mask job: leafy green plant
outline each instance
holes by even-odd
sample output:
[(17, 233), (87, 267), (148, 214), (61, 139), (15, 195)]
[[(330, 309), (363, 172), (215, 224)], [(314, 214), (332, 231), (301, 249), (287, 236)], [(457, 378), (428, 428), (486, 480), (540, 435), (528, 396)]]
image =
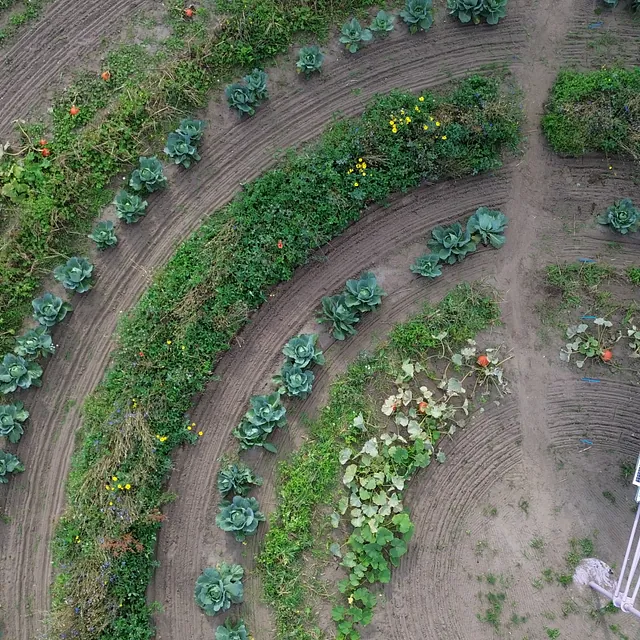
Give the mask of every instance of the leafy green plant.
[(136, 191), (151, 193), (166, 187), (167, 183), (167, 179), (163, 173), (163, 168), (161, 163), (156, 156), (150, 157), (139, 157), (139, 168), (133, 171), (129, 181), (129, 186)]
[(299, 50), (297, 65), (296, 63), (298, 73), (303, 72), (307, 78), (314, 72), (320, 72), (325, 56), (321, 51), (319, 46), (315, 45), (303, 47)]
[(440, 259), (439, 255), (433, 253), (420, 256), (410, 268), (412, 272), (425, 277), (435, 278), (443, 274), (440, 263)]
[(318, 334), (301, 334), (289, 340), (283, 348), (282, 353), (294, 363), (303, 369), (308, 367), (313, 364), (322, 365), (326, 362), (322, 351), (316, 347), (318, 339)]
[(136, 194), (131, 194), (124, 190), (120, 190), (116, 195), (113, 203), (115, 206), (117, 216), (128, 224), (137, 223), (145, 214), (148, 202), (140, 196)]
[(432, 229), (432, 239), (428, 241), (428, 246), (434, 254), (438, 255), (441, 260), (449, 264), (453, 264), (457, 261), (461, 261), (470, 253), (476, 250), (476, 244), (472, 239), (468, 230), (463, 229), (462, 225), (456, 222), (449, 226), (445, 227), (440, 226)]
[(561, 358), (568, 363), (574, 353), (584, 356), (582, 360), (576, 361), (576, 366), (582, 368), (587, 360), (600, 357), (604, 362), (609, 362), (612, 358), (611, 346), (620, 338), (612, 330), (613, 325), (611, 321), (600, 317), (593, 320), (595, 336), (585, 322), (577, 325), (568, 327), (566, 331), (566, 337), (571, 340), (560, 353)]
[(62, 321), (66, 316), (68, 312), (72, 311), (71, 305), (52, 293), (45, 293), (44, 295), (32, 301), (33, 313), (33, 318), (42, 325), (49, 328)]
[(232, 83), (225, 88), (225, 93), (229, 107), (238, 111), (241, 115), (246, 114), (251, 116), (255, 114), (255, 107), (257, 104), (257, 100), (255, 94), (245, 85), (241, 83)]
[(16, 345), (13, 351), (18, 355), (27, 358), (45, 357), (55, 352), (55, 346), (49, 333), (47, 327), (40, 326), (29, 330), (24, 334), (16, 339)]
[(248, 88), (252, 93), (258, 103), (268, 98), (267, 82), (268, 76), (264, 71), (254, 68), (251, 73), (243, 77), (243, 80), (246, 84)]
[(93, 270), (93, 265), (84, 258), (72, 257), (66, 263), (55, 268), (53, 273), (56, 280), (62, 283), (65, 288), (80, 293), (88, 292), (93, 286), (92, 276)]
[(482, 15), (486, 20), (487, 24), (492, 25), (498, 24), (499, 20), (506, 16), (506, 10), (507, 0), (484, 0), (485, 7)]
[(7, 437), (11, 443), (17, 443), (20, 439), (24, 432), (23, 423), (29, 418), (29, 413), (24, 407), (23, 402), (16, 402), (8, 405), (0, 405), (0, 437)]
[(251, 497), (234, 496), (231, 502), (226, 501), (220, 504), (220, 512), (216, 518), (216, 524), (222, 531), (233, 533), (236, 540), (242, 542), (248, 536), (255, 534), (260, 523), (267, 519), (259, 509), (259, 503), (255, 498)]
[(447, 8), (450, 14), (458, 18), (463, 23), (468, 23), (472, 21), (476, 24), (480, 23), (480, 19), (485, 9), (485, 0), (447, 0)]
[(96, 243), (98, 249), (103, 250), (116, 245), (118, 240), (115, 231), (113, 221), (107, 220), (105, 221), (99, 221), (95, 226), (92, 233), (87, 236)]
[(352, 19), (344, 24), (341, 29), (341, 35), (339, 40), (346, 48), (352, 54), (357, 52), (361, 45), (363, 43), (371, 41), (373, 37), (372, 33), (368, 28), (363, 28), (358, 20), (354, 16)]
[(222, 563), (215, 568), (206, 568), (197, 580), (195, 588), (195, 598), (197, 603), (207, 615), (217, 615), (229, 609), (232, 604), (240, 604), (243, 600), (243, 585), (242, 580), (245, 570), (239, 565), (230, 565)]
[(0, 393), (4, 394), (13, 393), (17, 388), (27, 389), (33, 386), (41, 386), (42, 368), (35, 362), (26, 360), (22, 357), (14, 354), (6, 354), (0, 364)]
[(620, 0), (603, 0), (604, 3), (607, 7), (614, 8), (616, 7), (619, 1)]
[(640, 0), (632, 0), (630, 7), (632, 12), (636, 12), (640, 11)]
[(201, 140), (204, 131), (205, 125), (204, 121), (187, 118), (183, 118), (175, 132), (189, 137), (192, 144), (197, 145)]
[(379, 10), (369, 26), (370, 30), (376, 34), (385, 35), (394, 30), (395, 22), (395, 16), (383, 10)]
[(631, 199), (623, 199), (616, 202), (607, 209), (605, 213), (597, 217), (597, 223), (610, 226), (616, 231), (621, 234), (626, 234), (636, 232), (640, 226), (640, 211), (634, 207)]
[(291, 397), (297, 397), (304, 399), (312, 392), (312, 385), (315, 377), (313, 372), (303, 369), (298, 365), (287, 361), (282, 367), (279, 374), (273, 378), (273, 382), (278, 385), (278, 393), (287, 395)]
[(405, 8), (399, 14), (408, 26), (410, 34), (415, 34), (420, 29), (426, 31), (430, 28), (433, 23), (432, 0), (406, 0)]
[(372, 272), (367, 272), (362, 274), (359, 280), (351, 279), (346, 281), (346, 290), (344, 296), (345, 303), (347, 307), (356, 311), (362, 313), (376, 309), (382, 302), (382, 296), (387, 295), (377, 283), (376, 277)]
[(354, 310), (346, 304), (346, 299), (344, 293), (332, 296), (322, 298), (322, 315), (317, 321), (321, 323), (326, 322), (331, 322), (333, 337), (338, 340), (345, 340), (347, 336), (355, 335), (357, 332), (354, 326), (359, 320)]
[(245, 624), (242, 618), (234, 623), (232, 619), (227, 618), (224, 625), (221, 625), (216, 628), (215, 635), (215, 640), (249, 640), (250, 637)]
[(24, 471), (24, 464), (14, 455), (8, 452), (2, 451), (0, 449), (0, 483), (5, 484), (9, 481), (8, 475)]
[(181, 165), (185, 168), (189, 168), (192, 162), (200, 161), (201, 157), (198, 152), (196, 146), (193, 144), (189, 135), (177, 131), (169, 134), (167, 140), (164, 150), (165, 154), (172, 159), (175, 164)]
[(266, 437), (277, 427), (283, 427), (286, 423), (286, 409), (282, 404), (278, 393), (267, 395), (253, 396), (250, 400), (251, 407), (233, 433), (239, 440), (242, 449), (260, 446), (271, 452), (276, 452), (275, 446), (266, 442)]
[(231, 493), (235, 495), (246, 496), (252, 486), (261, 486), (263, 481), (261, 477), (254, 475), (251, 469), (242, 462), (228, 464), (219, 471), (217, 479), (217, 486), (218, 490), (223, 497)]
[(629, 345), (632, 352), (632, 357), (640, 357), (640, 328), (632, 324), (627, 330), (627, 337), (629, 341)]
[(467, 231), (476, 244), (481, 242), (485, 245), (490, 245), (495, 248), (499, 248), (503, 246), (505, 241), (504, 234), (507, 224), (507, 217), (499, 211), (495, 210), (491, 210), (486, 207), (480, 207), (476, 211), (469, 219), (467, 223)]

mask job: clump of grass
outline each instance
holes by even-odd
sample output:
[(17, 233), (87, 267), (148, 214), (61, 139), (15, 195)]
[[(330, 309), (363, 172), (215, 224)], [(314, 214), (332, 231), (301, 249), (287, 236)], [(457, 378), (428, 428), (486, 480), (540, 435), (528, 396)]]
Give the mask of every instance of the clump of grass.
[(599, 286), (615, 275), (615, 270), (607, 265), (602, 265), (594, 263), (568, 264), (555, 264), (546, 266), (546, 283), (560, 293), (563, 305), (570, 307), (577, 307), (582, 303), (584, 294), (595, 295)]
[(640, 286), (640, 267), (629, 267), (627, 270), (627, 276), (631, 283), (636, 286)]

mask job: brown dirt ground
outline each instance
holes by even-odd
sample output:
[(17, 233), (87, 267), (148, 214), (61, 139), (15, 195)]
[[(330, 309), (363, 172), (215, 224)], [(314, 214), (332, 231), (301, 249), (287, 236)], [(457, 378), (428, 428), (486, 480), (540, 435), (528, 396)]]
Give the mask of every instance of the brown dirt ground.
[[(211, 638), (214, 622), (198, 612), (192, 597), (194, 581), (205, 565), (224, 559), (241, 561), (250, 569), (259, 538), (241, 548), (215, 528), (217, 459), (233, 447), (230, 435), (251, 394), (262, 392), (279, 362), (279, 348), (293, 333), (314, 328), (313, 315), (320, 298), (363, 269), (373, 267), (389, 294), (380, 312), (360, 323), (357, 337), (340, 344), (321, 334), (329, 364), (320, 371), (313, 396), (290, 413), (291, 428), (276, 435), (279, 460), (303, 440), (302, 419), (324, 403), (329, 382), (358, 354), (429, 299), (435, 300), (456, 282), (486, 277), (504, 293), (505, 342), (515, 351), (510, 373), (514, 390), (511, 400), (486, 414), (451, 444), (449, 464), (418, 476), (408, 496), (419, 533), (385, 593), (388, 604), (379, 607), (365, 637), (489, 639), (494, 632), (475, 618), (483, 604), (468, 597), (480, 589), (475, 575), (488, 572), (513, 577), (508, 599), (517, 602), (517, 613), (529, 616), (531, 631), (514, 630), (514, 637), (543, 638), (543, 626), (562, 627), (562, 638), (605, 637), (606, 628), (583, 616), (551, 621), (545, 616), (566, 595), (552, 586), (538, 592), (529, 585), (547, 563), (558, 569), (569, 537), (598, 531), (598, 557), (616, 563), (630, 523), (629, 490), (616, 485), (618, 458), (636, 456), (634, 388), (611, 381), (586, 387), (573, 372), (557, 364), (556, 345), (539, 347), (534, 309), (537, 291), (532, 273), (546, 262), (606, 253), (607, 234), (576, 222), (566, 234), (567, 221), (590, 221), (592, 202), (599, 208), (620, 195), (640, 198), (628, 165), (617, 163), (611, 172), (601, 157), (567, 162), (546, 151), (536, 125), (559, 61), (591, 62), (584, 26), (592, 20), (592, 1), (544, 0), (532, 7), (522, 0), (510, 0), (508, 19), (497, 28), (464, 28), (445, 19), (443, 10), (429, 35), (408, 39), (402, 30), (353, 57), (332, 50), (323, 77), (306, 83), (294, 76), (286, 59), (273, 71), (272, 98), (252, 120), (240, 122), (223, 106), (212, 103), (203, 117), (209, 122), (201, 162), (178, 180), (172, 171), (172, 189), (151, 199), (149, 215), (133, 228), (122, 229), (117, 252), (95, 257), (100, 282), (89, 296), (74, 298), (75, 312), (54, 335), (60, 352), (47, 366), (42, 390), (24, 395), (33, 419), (17, 450), (28, 470), (0, 492), (6, 518), (0, 542), (0, 599), (5, 639), (35, 638), (47, 609), (51, 575), (48, 545), (55, 519), (64, 506), (63, 483), (80, 418), (79, 405), (99, 381), (108, 362), (116, 320), (139, 299), (155, 271), (205, 215), (229, 200), (239, 187), (272, 165), (277, 150), (315, 138), (335, 111), (357, 113), (372, 94), (400, 87), (415, 89), (431, 86), (489, 64), (510, 64), (525, 94), (529, 139), (525, 154), (494, 175), (423, 188), (395, 200), (389, 209), (376, 209), (325, 249), (289, 283), (279, 286), (216, 369), (221, 380), (211, 383), (194, 409), (194, 419), (207, 433), (197, 447), (179, 452), (169, 488), (179, 499), (169, 506), (158, 549), (161, 565), (149, 594), (166, 608), (158, 617), (158, 638)], [(479, 252), (431, 285), (411, 276), (407, 267), (422, 250), (428, 229), (472, 212), (479, 204), (500, 207), (512, 220), (504, 250)], [(250, 576), (244, 616), (258, 639), (272, 637), (273, 620), (260, 604), (257, 576)], [(266, 512), (274, 506), (274, 456), (252, 451), (246, 458), (267, 481), (259, 496)], [(631, 241), (615, 254), (616, 265), (638, 260), (638, 242)], [(624, 20), (605, 18), (606, 27), (631, 44), (632, 34)], [(535, 533), (548, 541), (547, 554), (537, 559), (526, 546)], [(617, 498), (617, 507), (600, 496), (605, 484)], [(596, 444), (586, 452), (579, 443), (585, 432)], [(517, 506), (523, 496), (530, 503), (528, 519)], [(497, 506), (497, 517), (482, 516), (488, 503)], [(484, 539), (487, 551), (477, 557), (477, 543)], [(604, 484), (589, 477), (598, 468)], [(103, 13), (90, 14), (99, 23)]]

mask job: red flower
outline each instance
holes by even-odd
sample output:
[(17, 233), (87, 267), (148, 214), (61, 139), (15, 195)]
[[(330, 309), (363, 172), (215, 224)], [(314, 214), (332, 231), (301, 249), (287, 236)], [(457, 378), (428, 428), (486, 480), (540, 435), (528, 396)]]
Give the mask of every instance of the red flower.
[(140, 357), (144, 357), (144, 353), (141, 351), (140, 350), (139, 355)]
[(43, 157), (48, 157), (50, 154), (51, 153), (49, 149), (45, 147), (40, 150)]
[(282, 249), (284, 245), (283, 241), (281, 240), (279, 240), (277, 244), (277, 247), (280, 249)]

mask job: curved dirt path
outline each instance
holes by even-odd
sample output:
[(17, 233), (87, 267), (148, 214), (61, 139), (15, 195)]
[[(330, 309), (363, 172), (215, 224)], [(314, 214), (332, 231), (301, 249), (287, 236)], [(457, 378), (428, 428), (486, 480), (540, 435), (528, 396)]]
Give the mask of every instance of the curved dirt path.
[(44, 111), (54, 91), (68, 83), (75, 70), (99, 69), (99, 58), (113, 43), (123, 26), (141, 11), (152, 14), (157, 4), (152, 0), (87, 0), (83, 2), (70, 2), (66, 0), (57, 0), (47, 6), (40, 18), (23, 28), (9, 44), (0, 50), (0, 140), (4, 141), (12, 132), (12, 123), (18, 119), (26, 119), (31, 112)]
[[(164, 264), (180, 241), (196, 228), (203, 217), (229, 200), (243, 182), (251, 180), (273, 164), (275, 151), (317, 137), (336, 111), (355, 115), (371, 95), (398, 87), (414, 89), (435, 85), (451, 76), (462, 76), (483, 65), (508, 61), (524, 39), (523, 23), (515, 17), (496, 30), (481, 27), (472, 41), (465, 29), (453, 23), (439, 24), (428, 35), (410, 39), (399, 30), (385, 42), (376, 43), (361, 53), (348, 57), (342, 52), (328, 56), (322, 77), (306, 83), (295, 74), (291, 60), (272, 72), (271, 99), (252, 119), (240, 122), (225, 106), (213, 104), (203, 116), (209, 124), (202, 147), (203, 160), (186, 173), (169, 170), (171, 188), (151, 199), (148, 216), (136, 226), (120, 229), (117, 249), (94, 258), (98, 277), (97, 286), (88, 295), (73, 297), (74, 313), (53, 334), (59, 353), (46, 365), (43, 388), (22, 396), (31, 413), (30, 425), (16, 450), (28, 470), (0, 489), (0, 502), (8, 522), (0, 524), (0, 596), (6, 639), (25, 640), (36, 637), (48, 608), (51, 562), (48, 546), (56, 518), (64, 508), (64, 484), (74, 443), (74, 435), (80, 424), (79, 406), (101, 379), (113, 346), (112, 337), (119, 314), (131, 308), (149, 284), (153, 271)], [(473, 66), (463, 68), (458, 60), (464, 47)]]

